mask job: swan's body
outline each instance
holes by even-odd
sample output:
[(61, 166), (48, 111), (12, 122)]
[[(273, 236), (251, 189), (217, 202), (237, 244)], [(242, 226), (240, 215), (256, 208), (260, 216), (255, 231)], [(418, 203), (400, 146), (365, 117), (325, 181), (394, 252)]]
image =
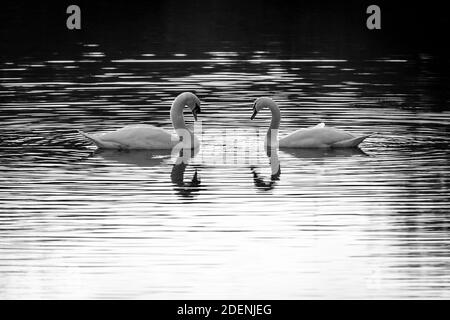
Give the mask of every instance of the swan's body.
[(178, 144), (178, 139), (175, 134), (171, 134), (165, 130), (151, 125), (131, 125), (122, 128), (115, 131), (102, 134), (88, 134), (81, 132), (79, 132), (95, 143), (99, 148), (108, 149), (172, 149), (177, 142)]
[(266, 145), (277, 145), (281, 148), (343, 148), (356, 147), (365, 139), (371, 135), (360, 136), (358, 137), (352, 134), (336, 128), (327, 126), (323, 122), (317, 125), (312, 127), (300, 129), (278, 140), (278, 133), (281, 117), (280, 110), (275, 102), (269, 98), (259, 98), (255, 103), (252, 119), (256, 116), (257, 112), (266, 107), (270, 109), (272, 114), (272, 118), (269, 130), (266, 137)]
[(321, 123), (315, 126), (298, 130), (284, 137), (279, 140), (279, 146), (286, 148), (331, 148), (354, 147), (358, 146), (367, 136), (357, 137), (345, 131), (332, 127), (326, 126), (325, 123)]
[(194, 94), (186, 92), (179, 95), (174, 101), (171, 108), (170, 114), (173, 126), (177, 134), (173, 134), (161, 128), (150, 125), (143, 124), (137, 125), (129, 125), (115, 131), (106, 133), (88, 134), (80, 131), (81, 134), (96, 144), (99, 148), (108, 149), (144, 149), (155, 150), (172, 149), (177, 145), (183, 148), (197, 148), (200, 143), (198, 139), (186, 126), (183, 115), (183, 110), (186, 105), (191, 109), (195, 117), (200, 111), (200, 101)]

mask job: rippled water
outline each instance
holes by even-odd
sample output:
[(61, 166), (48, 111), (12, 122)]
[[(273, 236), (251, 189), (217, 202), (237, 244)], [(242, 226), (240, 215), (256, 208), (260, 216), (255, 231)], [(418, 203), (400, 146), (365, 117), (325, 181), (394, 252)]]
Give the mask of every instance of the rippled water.
[[(373, 59), (345, 60), (316, 55), (285, 59), (269, 52), (206, 52), (200, 58), (177, 54), (162, 57), (148, 53), (132, 56), (108, 56), (96, 44), (86, 44), (79, 59), (72, 60), (56, 55), (50, 59), (24, 58), (1, 62), (0, 159), (0, 298), (251, 298), (255, 299), (342, 298), (450, 298), (449, 174), (449, 75), (435, 70), (432, 56), (396, 56)], [(77, 133), (78, 128), (88, 132), (112, 130), (129, 124), (148, 123), (170, 129), (169, 107), (177, 93), (194, 89), (202, 101), (202, 147), (186, 164), (168, 152), (148, 151), (123, 152), (111, 151), (99, 152)], [(283, 115), (280, 135), (322, 121), (357, 134), (377, 132), (361, 145), (361, 150), (316, 151), (312, 150), (280, 150), (269, 158), (262, 145), (270, 114), (263, 111), (255, 121), (249, 120), (254, 99), (265, 94), (278, 101)]]

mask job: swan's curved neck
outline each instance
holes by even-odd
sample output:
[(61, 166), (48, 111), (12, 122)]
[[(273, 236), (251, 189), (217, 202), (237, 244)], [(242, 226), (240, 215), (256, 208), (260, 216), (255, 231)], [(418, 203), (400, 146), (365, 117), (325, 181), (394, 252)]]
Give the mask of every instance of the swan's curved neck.
[(185, 101), (184, 97), (177, 97), (174, 101), (171, 107), (170, 111), (170, 115), (172, 123), (173, 126), (175, 130), (180, 129), (187, 129), (184, 118), (183, 114), (183, 110), (186, 104)]
[(280, 110), (278, 106), (274, 103), (269, 103), (268, 106), (269, 110), (270, 109), (272, 116), (271, 122), (270, 125), (270, 129), (274, 129), (278, 130), (279, 129), (281, 116)]
[(279, 107), (273, 102), (268, 104), (268, 108), (270, 109), (272, 116), (270, 126), (267, 132), (266, 141), (267, 145), (270, 146), (276, 147), (276, 146), (278, 142), (278, 131), (280, 124), (281, 115)]

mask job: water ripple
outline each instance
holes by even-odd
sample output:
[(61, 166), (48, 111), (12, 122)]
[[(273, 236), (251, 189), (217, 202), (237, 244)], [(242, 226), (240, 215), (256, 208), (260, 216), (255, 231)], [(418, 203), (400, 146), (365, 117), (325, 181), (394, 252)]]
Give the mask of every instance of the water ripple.
[[(418, 69), (412, 57), (388, 57), (359, 61), (332, 59), (278, 59), (263, 51), (244, 53), (221, 51), (204, 53), (204, 57), (193, 57), (177, 51), (169, 58), (147, 53), (129, 57), (110, 57), (96, 44), (86, 44), (81, 58), (15, 61), (1, 64), (0, 192), (0, 298), (253, 298), (450, 298), (448, 200), (450, 187), (448, 86), (442, 93), (431, 90), (436, 82), (450, 83), (435, 71)], [(171, 130), (169, 111), (171, 101), (180, 91), (195, 91), (202, 101), (203, 136), (201, 149), (182, 166), (170, 152), (152, 151), (127, 152), (109, 151), (99, 152), (79, 135), (76, 130), (101, 131), (138, 123), (149, 123)], [(281, 136), (299, 128), (323, 122), (358, 134), (375, 133), (359, 150), (280, 150), (269, 159), (262, 145), (270, 114), (264, 111), (256, 121), (249, 121), (254, 98), (271, 95), (279, 104), (283, 114)]]

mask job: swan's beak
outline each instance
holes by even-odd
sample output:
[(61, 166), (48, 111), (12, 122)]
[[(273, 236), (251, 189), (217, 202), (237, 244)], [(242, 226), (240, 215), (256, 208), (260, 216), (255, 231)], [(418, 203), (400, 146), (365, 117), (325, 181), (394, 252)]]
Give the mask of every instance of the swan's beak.
[(196, 106), (192, 111), (193, 116), (195, 120), (196, 122), (197, 120), (197, 114), (201, 113), (201, 110), (199, 105), (196, 105)]
[(256, 116), (258, 111), (255, 109), (254, 108), (253, 113), (250, 119), (253, 120)]

